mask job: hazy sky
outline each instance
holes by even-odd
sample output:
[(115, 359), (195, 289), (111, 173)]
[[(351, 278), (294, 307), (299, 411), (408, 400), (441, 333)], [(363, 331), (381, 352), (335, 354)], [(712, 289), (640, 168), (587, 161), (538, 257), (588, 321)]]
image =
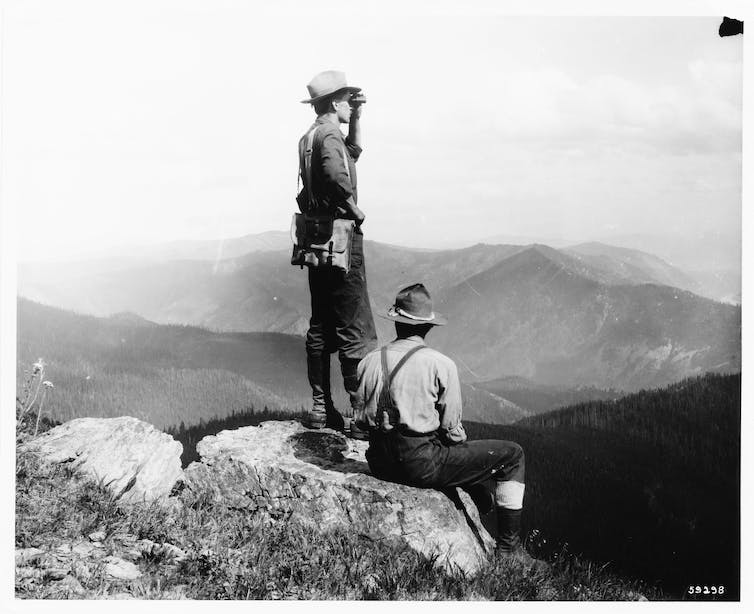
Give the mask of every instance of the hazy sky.
[(322, 69), (344, 69), (350, 82), (363, 87), (368, 99), (363, 115), (364, 153), (358, 167), (360, 204), (367, 214), (366, 237), (404, 245), (431, 246), (504, 234), (585, 239), (637, 233), (738, 233), (741, 221), (742, 37), (719, 38), (720, 17), (515, 17), (500, 15), (482, 5), (465, 9), (401, 11), (345, 2), (279, 3), (264, 12), (250, 2), (125, 2), (8, 2), (3, 19), (3, 140), (6, 202), (15, 207), (20, 259), (67, 257), (85, 249), (186, 238), (219, 238), (288, 228), (295, 205), (298, 139), (314, 118), (311, 107), (301, 104), (310, 77)]

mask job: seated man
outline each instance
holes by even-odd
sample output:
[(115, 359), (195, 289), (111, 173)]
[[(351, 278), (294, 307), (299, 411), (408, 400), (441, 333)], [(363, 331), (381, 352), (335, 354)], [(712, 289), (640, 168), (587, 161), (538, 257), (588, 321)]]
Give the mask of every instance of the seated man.
[(418, 487), (442, 489), (457, 486), (486, 493), (486, 505), (480, 505), (480, 512), (491, 511), (493, 496), (483, 483), (495, 479), (494, 502), (497, 512), (498, 530), (497, 549), (510, 554), (520, 546), (520, 521), (524, 490), (524, 452), (515, 442), (496, 440), (466, 441), (467, 437), (461, 422), (462, 406), (460, 384), (456, 367), (452, 359), (424, 345), (424, 338), (432, 327), (446, 324), (445, 319), (433, 311), (431, 297), (422, 284), (415, 284), (400, 291), (385, 317), (395, 322), (397, 338), (385, 346), (369, 353), (358, 365), (358, 395), (363, 405), (355, 418), (363, 428), (369, 427), (369, 447), (366, 455), (372, 473), (379, 478)]

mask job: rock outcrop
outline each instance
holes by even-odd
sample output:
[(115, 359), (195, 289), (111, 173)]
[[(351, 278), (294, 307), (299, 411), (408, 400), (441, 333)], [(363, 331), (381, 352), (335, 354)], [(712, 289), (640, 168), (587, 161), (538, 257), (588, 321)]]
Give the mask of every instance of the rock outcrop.
[(448, 570), (472, 574), (479, 570), (495, 543), (481, 524), (476, 507), (465, 492), (454, 489), (444, 493), (433, 490), (413, 488), (379, 480), (371, 476), (364, 456), (368, 443), (350, 440), (333, 430), (310, 431), (293, 421), (264, 423), (257, 427), (246, 427), (206, 437), (196, 446), (202, 460), (182, 471), (180, 461), (182, 445), (149, 424), (130, 417), (106, 419), (84, 418), (64, 423), (23, 446), (39, 453), (47, 462), (70, 463), (78, 472), (105, 485), (119, 501), (127, 504), (165, 499), (179, 506), (181, 500), (169, 496), (178, 482), (183, 482), (186, 496), (199, 496), (214, 504), (266, 515), (270, 518), (293, 518), (322, 530), (341, 527), (356, 535), (414, 549)]
[(349, 440), (332, 430), (308, 431), (296, 422), (282, 422), (266, 422), (257, 427), (246, 427), (206, 437), (196, 446), (202, 461), (193, 463), (185, 470), (185, 484), (190, 492), (203, 494), (219, 504), (234, 508), (267, 513), (274, 517), (292, 517), (322, 529), (344, 527), (357, 534), (411, 548), (431, 558), (446, 569), (472, 574), (479, 570), (494, 545), (493, 540), (481, 524), (476, 508), (465, 492), (453, 489), (446, 494), (433, 490), (413, 488), (379, 480), (370, 475), (364, 456), (367, 442)]
[(73, 420), (54, 428), (28, 443), (23, 447), (37, 452), (48, 462), (58, 463), (71, 462), (77, 471), (103, 484), (120, 500), (127, 503), (150, 501), (167, 497), (176, 483), (182, 476), (181, 461), (182, 445), (171, 437), (147, 423), (131, 417), (108, 418), (82, 418)]

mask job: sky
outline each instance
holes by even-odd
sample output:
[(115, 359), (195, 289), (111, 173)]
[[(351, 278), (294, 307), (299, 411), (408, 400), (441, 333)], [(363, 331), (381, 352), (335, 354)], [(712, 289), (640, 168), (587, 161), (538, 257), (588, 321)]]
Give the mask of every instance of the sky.
[(692, 237), (710, 234), (737, 239), (741, 229), (742, 37), (718, 37), (719, 17), (548, 17), (502, 15), (488, 3), (439, 3), (434, 9), (376, 8), (376, 4), (293, 3), (210, 2), (145, 2), (8, 2), (4, 13), (2, 70), (4, 201), (15, 209), (19, 260), (63, 259), (109, 247), (191, 239), (215, 239), (289, 228), (295, 205), (298, 140), (314, 118), (305, 86), (319, 70), (339, 69), (368, 96), (362, 119), (364, 152), (357, 169), (367, 239), (418, 247), (463, 244), (501, 235), (576, 241), (645, 234)]

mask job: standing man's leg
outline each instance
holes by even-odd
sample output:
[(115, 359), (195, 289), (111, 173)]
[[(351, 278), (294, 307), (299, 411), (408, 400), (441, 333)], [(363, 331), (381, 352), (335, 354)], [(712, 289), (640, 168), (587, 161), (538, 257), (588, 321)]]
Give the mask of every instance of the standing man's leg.
[(331, 305), (331, 271), (323, 268), (309, 268), (309, 284), (311, 299), (311, 312), (310, 325), (306, 339), (307, 369), (309, 382), (312, 389), (312, 406), (311, 410), (304, 419), (304, 424), (310, 428), (322, 428), (326, 425), (328, 408), (332, 408), (332, 401), (330, 387), (330, 347), (332, 332), (328, 330), (332, 328)]
[[(335, 287), (333, 293), (333, 314), (341, 367), (345, 389), (349, 395), (351, 407), (343, 411), (346, 423), (350, 423), (358, 401), (356, 393), (358, 382), (356, 371), (359, 361), (377, 346), (377, 335), (368, 295), (363, 248), (363, 235), (359, 229), (355, 230), (353, 239), (350, 270)], [(355, 435), (358, 429), (353, 428), (352, 431)]]

